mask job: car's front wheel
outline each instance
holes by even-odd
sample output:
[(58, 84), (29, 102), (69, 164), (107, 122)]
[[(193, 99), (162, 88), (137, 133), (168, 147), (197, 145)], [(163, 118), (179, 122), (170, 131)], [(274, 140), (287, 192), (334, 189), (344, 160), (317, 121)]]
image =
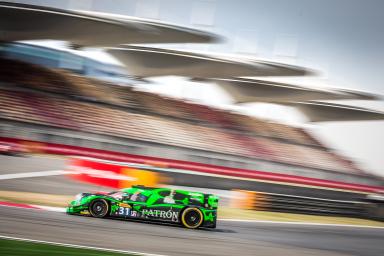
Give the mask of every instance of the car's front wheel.
[(197, 228), (202, 225), (203, 219), (203, 215), (201, 211), (197, 208), (186, 208), (182, 213), (181, 218), (181, 222), (184, 227), (193, 229)]
[(102, 218), (106, 216), (107, 216), (109, 210), (109, 206), (107, 201), (103, 199), (99, 199), (92, 201), (92, 202), (89, 207), (89, 211), (93, 217)]

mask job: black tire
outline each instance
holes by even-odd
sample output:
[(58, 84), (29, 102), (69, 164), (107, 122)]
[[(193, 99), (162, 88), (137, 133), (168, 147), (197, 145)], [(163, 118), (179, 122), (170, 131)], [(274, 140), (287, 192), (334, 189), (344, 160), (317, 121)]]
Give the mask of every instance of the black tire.
[(89, 207), (89, 211), (90, 213), (93, 217), (102, 218), (108, 215), (109, 211), (109, 205), (107, 201), (103, 199), (97, 199), (93, 201), (92, 202)]
[(201, 211), (197, 208), (187, 208), (182, 212), (181, 217), (181, 223), (184, 227), (192, 229), (196, 229), (196, 228), (200, 227), (203, 222), (203, 215)]

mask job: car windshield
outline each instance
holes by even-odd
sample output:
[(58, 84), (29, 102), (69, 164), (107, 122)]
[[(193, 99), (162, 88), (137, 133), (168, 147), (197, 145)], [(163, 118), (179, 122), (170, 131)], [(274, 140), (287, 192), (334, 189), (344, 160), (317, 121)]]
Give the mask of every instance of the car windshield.
[(144, 194), (146, 192), (141, 191), (137, 191), (134, 193), (129, 193), (125, 191), (115, 191), (108, 193), (108, 195), (118, 200), (126, 200), (138, 202), (145, 202), (148, 200), (149, 196)]
[(120, 200), (124, 197), (122, 196), (126, 196), (124, 192), (122, 191), (115, 191), (108, 193), (108, 195), (116, 199)]
[(147, 196), (142, 193), (134, 193), (134, 194), (130, 196), (130, 200), (132, 201), (139, 202), (146, 202), (148, 198), (148, 196)]

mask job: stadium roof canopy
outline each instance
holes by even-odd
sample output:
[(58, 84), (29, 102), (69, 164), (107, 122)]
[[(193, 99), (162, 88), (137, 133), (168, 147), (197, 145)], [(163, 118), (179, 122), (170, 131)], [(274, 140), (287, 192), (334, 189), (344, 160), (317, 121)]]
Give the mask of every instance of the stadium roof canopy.
[(47, 7), (23, 4), (0, 2), (0, 41), (41, 40), (47, 39), (68, 41), (75, 46), (114, 46), (123, 44), (158, 43), (201, 43), (212, 42), (218, 39), (218, 37), (210, 33), (197, 30), (164, 23), (131, 17), (92, 12), (76, 11), (72, 11)]
[(381, 112), (368, 109), (344, 105), (336, 104), (321, 102), (298, 102), (294, 103), (289, 103), (289, 105), (295, 107), (299, 110), (308, 118), (310, 122), (316, 122), (339, 121), (351, 121), (374, 120), (384, 120), (384, 112)]
[(236, 103), (261, 102), (290, 102), (301, 101), (324, 100), (341, 100), (346, 99), (355, 100), (374, 100), (379, 98), (376, 95), (367, 93), (342, 89), (317, 89), (282, 83), (260, 80), (240, 78), (234, 79), (204, 79), (207, 81), (214, 82), (230, 94)]
[(106, 51), (115, 57), (124, 64), (131, 75), (142, 77), (171, 76), (178, 76), (194, 78), (228, 78), (244, 76), (300, 76), (312, 73), (307, 70), (300, 67), (271, 62), (261, 61), (250, 59), (230, 57), (173, 50), (147, 47), (129, 46), (120, 48), (108, 48)]

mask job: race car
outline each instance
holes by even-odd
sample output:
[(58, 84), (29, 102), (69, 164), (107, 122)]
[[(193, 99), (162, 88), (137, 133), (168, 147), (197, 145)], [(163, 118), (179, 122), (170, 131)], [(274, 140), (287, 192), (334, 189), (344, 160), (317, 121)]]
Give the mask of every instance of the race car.
[(108, 193), (82, 193), (77, 195), (74, 201), (71, 202), (65, 211), (69, 214), (88, 215), (99, 218), (109, 217), (110, 218), (116, 218), (133, 219), (174, 223), (193, 229), (201, 227), (212, 228), (216, 228), (216, 222), (218, 203), (218, 197), (214, 195), (182, 190), (175, 190), (167, 188), (156, 188), (141, 186), (132, 186), (132, 187)]

